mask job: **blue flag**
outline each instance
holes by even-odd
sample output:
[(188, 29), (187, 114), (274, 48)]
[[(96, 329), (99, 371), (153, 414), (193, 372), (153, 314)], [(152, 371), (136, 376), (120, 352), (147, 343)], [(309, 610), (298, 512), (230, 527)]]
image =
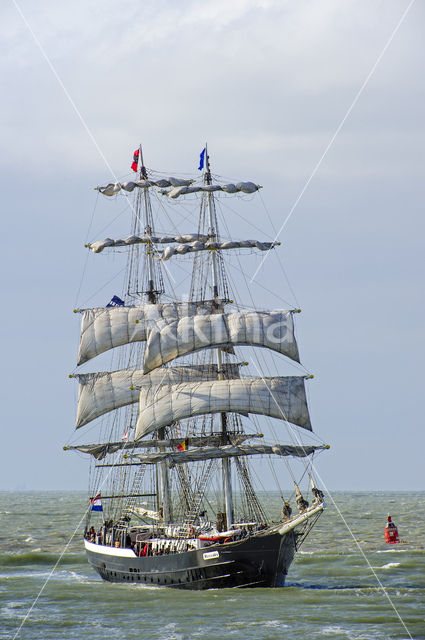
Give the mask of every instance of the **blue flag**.
[(114, 295), (111, 300), (106, 306), (107, 307), (124, 306), (124, 301), (119, 298), (118, 296)]
[(206, 150), (206, 148), (204, 148), (200, 154), (200, 165), (198, 169), (198, 170), (202, 170), (204, 166), (204, 162)]

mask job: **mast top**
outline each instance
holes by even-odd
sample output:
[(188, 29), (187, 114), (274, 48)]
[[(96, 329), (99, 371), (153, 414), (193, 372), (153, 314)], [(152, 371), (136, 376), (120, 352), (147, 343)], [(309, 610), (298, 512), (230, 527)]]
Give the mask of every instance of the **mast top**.
[(144, 164), (142, 146), (140, 143), (139, 147), (140, 163), (140, 179), (147, 179), (148, 177), (146, 168)]

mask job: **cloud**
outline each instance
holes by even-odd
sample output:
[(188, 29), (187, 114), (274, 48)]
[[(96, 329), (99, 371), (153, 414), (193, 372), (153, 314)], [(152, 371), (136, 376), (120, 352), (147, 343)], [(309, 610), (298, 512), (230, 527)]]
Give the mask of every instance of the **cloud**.
[[(272, 236), (271, 222), (279, 228), (406, 7), (408, 0), (296, 0), (179, 1), (79, 0), (72, 2), (17, 0), (35, 34), (116, 175), (128, 175), (133, 148), (143, 141), (148, 166), (168, 173), (196, 171), (198, 155), (206, 139), (213, 158), (213, 170), (232, 178), (257, 180), (266, 187), (257, 199), (218, 203), (223, 232), (238, 237)], [(350, 432), (368, 443), (372, 423), (376, 434), (399, 428), (401, 415), (405, 429), (418, 423), (414, 397), (420, 397), (420, 320), (423, 316), (422, 214), (424, 157), (423, 4), (416, 2), (412, 8), (282, 234), (282, 247), (265, 262), (252, 288), (257, 305), (283, 304), (281, 297), (292, 300), (293, 287), (304, 308), (298, 327), (303, 354), (318, 374), (317, 387), (312, 384), (313, 413), (319, 434), (328, 429), (332, 441), (340, 437), (338, 460), (327, 474), (333, 486), (358, 482), (356, 458), (343, 470), (351, 480), (341, 481), (340, 461)], [(6, 398), (4, 421), (18, 426), (5, 436), (13, 447), (17, 430), (26, 435), (41, 428), (44, 439), (57, 448), (72, 426), (72, 394), (66, 377), (78, 335), (77, 320), (70, 311), (77, 288), (80, 302), (104, 304), (117, 291), (123, 267), (122, 254), (89, 256), (86, 271), (83, 244), (93, 209), (97, 208), (90, 240), (127, 233), (128, 211), (108, 226), (124, 207), (121, 200), (96, 200), (91, 187), (111, 178), (109, 171), (12, 2), (3, 4), (0, 26), (0, 79), (3, 87), (0, 130), (3, 189), (4, 298), (12, 312), (5, 313), (5, 373), (3, 377)], [(229, 257), (231, 282), (241, 301), (251, 304), (242, 270), (249, 280), (263, 256)], [(50, 469), (40, 471), (40, 454), (29, 448), (20, 454), (29, 478), (44, 471), (44, 487), (63, 474), (60, 458), (49, 457)], [(364, 471), (362, 482), (371, 485), (386, 471), (376, 452), (376, 468)], [(196, 213), (193, 200), (185, 204), (188, 217), (181, 231), (192, 231)], [(23, 407), (22, 370), (31, 382), (30, 401)], [(13, 486), (14, 465), (4, 465), (3, 486)], [(188, 264), (170, 265), (186, 287)], [(401, 469), (402, 488), (420, 484)], [(292, 287), (281, 274), (279, 260), (284, 262)], [(395, 350), (401, 322), (407, 329)], [(380, 407), (391, 414), (378, 424)], [(413, 469), (421, 470), (420, 446)], [(91, 272), (79, 290), (80, 273)], [(371, 393), (378, 373), (379, 393)], [(412, 373), (409, 379), (400, 374), (400, 369)], [(75, 486), (70, 472), (67, 486)]]
[[(19, 3), (33, 31), (107, 158), (121, 156), (132, 140), (142, 138), (153, 149), (160, 140), (173, 162), (176, 155), (168, 150), (198, 143), (207, 137), (225, 150), (251, 147), (261, 154), (263, 164), (276, 152), (279, 156), (295, 153), (292, 174), (300, 164), (310, 167), (312, 158), (319, 157), (401, 15), (404, 5), (400, 2), (384, 5), (377, 0), (366, 7), (353, 0), (342, 5), (334, 0), (292, 2), (239, 0), (233, 3), (161, 2), (79, 2), (66, 5), (44, 0), (35, 7), (29, 2)], [(78, 166), (85, 170), (92, 165), (97, 152), (15, 8), (10, 5), (1, 28), (5, 37), (2, 54), (1, 73), (7, 88), (1, 139), (8, 151), (6, 163), (19, 163), (22, 148), (28, 145), (37, 150), (38, 162), (31, 170), (48, 171), (51, 162), (60, 161), (67, 169)], [(377, 132), (399, 143), (400, 130), (417, 127), (422, 114), (406, 118), (403, 100), (418, 84), (399, 68), (397, 82), (403, 84), (402, 96), (396, 89), (384, 59), (347, 126), (372, 138)], [(416, 25), (407, 20), (398, 37), (406, 44)], [(402, 56), (412, 72), (417, 63), (405, 51)], [(376, 170), (362, 162), (358, 170)], [(392, 117), (395, 104), (397, 121)]]

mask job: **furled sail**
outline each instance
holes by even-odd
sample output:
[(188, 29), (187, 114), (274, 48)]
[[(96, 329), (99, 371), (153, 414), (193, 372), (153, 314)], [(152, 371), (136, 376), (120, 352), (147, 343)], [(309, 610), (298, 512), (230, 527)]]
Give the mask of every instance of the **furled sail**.
[(144, 179), (124, 182), (110, 183), (105, 186), (99, 186), (95, 189), (107, 196), (114, 196), (122, 190), (128, 192), (132, 192), (136, 187), (144, 189), (152, 187), (158, 187), (162, 189), (172, 187), (172, 189), (160, 192), (171, 198), (176, 198), (180, 195), (188, 193), (203, 191), (209, 192), (220, 191), (231, 194), (240, 192), (251, 194), (262, 187), (252, 182), (240, 182), (236, 184), (232, 183), (220, 185), (219, 184), (211, 185), (204, 185), (192, 187), (194, 180), (171, 177), (157, 180)]
[[(218, 379), (218, 365), (187, 365), (158, 369), (146, 375), (140, 370), (120, 370), (109, 372), (104, 372), (81, 374), (76, 374), (72, 376), (79, 379), (79, 393), (76, 424), (76, 428), (80, 428), (98, 417), (113, 410), (139, 401), (140, 390), (148, 394), (152, 387), (205, 380)], [(227, 364), (226, 369), (226, 378), (239, 378), (239, 364)]]
[(155, 520), (159, 521), (163, 519), (162, 512), (152, 510), (145, 508), (132, 505), (128, 509), (128, 514), (132, 513), (142, 518), (146, 517)]
[(253, 193), (262, 187), (252, 182), (240, 182), (236, 184), (232, 183), (220, 185), (221, 184), (216, 184), (196, 186), (177, 186), (171, 189), (161, 191), (162, 194), (174, 199), (181, 195), (199, 192), (213, 192), (222, 191), (229, 194), (241, 192), (250, 194)]
[(67, 446), (62, 447), (65, 450), (77, 450), (83, 453), (86, 453), (91, 455), (98, 460), (102, 460), (104, 458), (109, 454), (115, 453), (117, 451), (121, 449), (130, 447), (134, 444), (131, 442), (121, 441), (123, 442), (118, 442), (91, 444), (84, 445), (84, 444), (79, 445)]
[(153, 327), (159, 327), (161, 322), (172, 322), (182, 317), (203, 314), (211, 314), (216, 310), (220, 310), (220, 306), (216, 301), (209, 300), (205, 301), (176, 303), (148, 304), (132, 307), (122, 306), (87, 309), (82, 311), (81, 335), (78, 358), (78, 366), (94, 357), (112, 348), (131, 343), (146, 340), (148, 330)]
[(124, 182), (110, 183), (104, 187), (100, 186), (96, 187), (97, 190), (104, 195), (109, 196), (114, 196), (122, 190), (128, 192), (132, 192), (136, 187), (144, 189), (154, 186), (162, 188), (169, 187), (181, 187), (188, 186), (194, 182), (194, 180), (171, 177), (167, 179), (152, 180), (144, 179)]
[(180, 356), (197, 351), (204, 348), (243, 345), (266, 347), (287, 356), (299, 363), (299, 354), (294, 334), (293, 311), (276, 311), (269, 312), (244, 312), (185, 317), (171, 323), (159, 329), (155, 327), (149, 331), (144, 356), (144, 371), (148, 372)]
[(210, 459), (217, 459), (251, 455), (275, 455), (284, 456), (305, 457), (313, 453), (318, 450), (326, 449), (328, 445), (295, 446), (283, 444), (268, 445), (260, 444), (253, 445), (226, 445), (219, 447), (206, 447), (196, 448), (184, 451), (168, 452), (155, 452), (143, 454), (134, 454), (143, 464), (154, 464), (159, 462), (166, 461), (170, 467), (180, 464)]
[(243, 412), (259, 414), (285, 420), (308, 430), (312, 430), (308, 411), (303, 377), (270, 377), (268, 378), (248, 378), (237, 380), (221, 380), (182, 384), (159, 388), (153, 401), (146, 403), (146, 397), (142, 390), (140, 395), (138, 420), (136, 426), (135, 440), (161, 427), (172, 424), (176, 421), (193, 416), (221, 412)]
[(88, 244), (86, 246), (95, 253), (99, 253), (107, 247), (115, 247), (130, 246), (136, 244), (143, 244), (156, 243), (160, 244), (179, 243), (179, 244), (192, 243), (198, 241), (207, 242), (210, 236), (203, 234), (198, 234), (194, 233), (175, 236), (159, 236), (145, 235), (141, 236), (135, 235), (131, 235), (124, 239), (118, 239), (116, 240), (109, 238), (103, 240)]
[(157, 257), (162, 260), (168, 260), (174, 255), (184, 255), (191, 252), (202, 251), (222, 250), (246, 248), (255, 248), (261, 251), (268, 251), (281, 243), (279, 242), (261, 242), (256, 240), (226, 241), (220, 242), (211, 240), (204, 242), (199, 240), (189, 243), (180, 244), (176, 246), (167, 246), (164, 250), (157, 253)]
[[(222, 441), (222, 434), (217, 435), (193, 436), (185, 438), (181, 437), (162, 440), (155, 439), (132, 441), (124, 441), (101, 443), (63, 446), (63, 450), (75, 450), (92, 455), (98, 460), (102, 460), (108, 455), (123, 449), (151, 448), (164, 447), (177, 448), (182, 445), (195, 447), (210, 446), (219, 446)], [(249, 439), (256, 437), (262, 437), (262, 434), (258, 435), (235, 433), (231, 433), (227, 435), (232, 445), (238, 445)]]

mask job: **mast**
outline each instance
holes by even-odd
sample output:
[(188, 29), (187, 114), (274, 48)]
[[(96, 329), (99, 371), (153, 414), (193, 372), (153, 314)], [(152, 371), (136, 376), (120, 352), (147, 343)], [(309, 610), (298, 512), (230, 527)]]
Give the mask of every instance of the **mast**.
[[(170, 522), (172, 517), (171, 512), (170, 487), (168, 469), (165, 461), (158, 464), (159, 470), (159, 483), (157, 477), (157, 490), (160, 485), (163, 520), (166, 524)], [(156, 304), (158, 300), (158, 289), (156, 285), (155, 269), (153, 251), (153, 244), (150, 240), (146, 245), (145, 252), (148, 270), (148, 286), (145, 292), (149, 303)], [(153, 232), (153, 220), (150, 199), (147, 188), (143, 189), (144, 207), (144, 232), (147, 237), (152, 238)], [(139, 150), (141, 166), (140, 167), (140, 179), (148, 180), (148, 176), (143, 159), (142, 146), (140, 145)], [(158, 440), (165, 440), (165, 426), (158, 430)], [(159, 447), (159, 451), (165, 452), (165, 447)]]
[[(146, 293), (149, 302), (153, 304), (157, 303), (157, 298), (158, 292), (155, 285), (155, 277), (154, 260), (152, 248), (152, 243), (151, 241), (146, 244), (146, 254), (148, 270), (148, 287)], [(144, 207), (144, 229), (145, 235), (151, 238), (153, 233), (153, 223), (151, 206), (147, 188), (143, 189)], [(142, 149), (140, 144), (139, 151), (141, 164), (140, 171), (140, 179), (148, 179), (146, 168), (144, 165)]]
[[(222, 466), (223, 488), (225, 505), (226, 519), (227, 523), (226, 528), (229, 529), (233, 521), (233, 508), (232, 495), (231, 472), (231, 464), (230, 459), (226, 458), (222, 460)], [(213, 196), (211, 192), (207, 192), (207, 206), (209, 221), (209, 235), (212, 240), (216, 239), (217, 234), (215, 226), (216, 220), (215, 212), (213, 204)], [(215, 250), (211, 251), (212, 257), (212, 270), (213, 298), (218, 302), (219, 293), (218, 284), (217, 256)], [(221, 418), (221, 422), (222, 444), (225, 445), (229, 443), (227, 432), (227, 414), (224, 412), (220, 414)], [(207, 144), (205, 145), (206, 167), (206, 171), (204, 177), (205, 184), (212, 184)], [(216, 353), (218, 372), (218, 379), (223, 380), (222, 365), (222, 356), (221, 349), (217, 348)]]
[[(83, 314), (78, 365), (108, 350), (125, 345), (132, 347), (124, 368), (112, 371), (79, 374), (79, 398), (76, 429), (108, 412), (138, 403), (138, 416), (133, 439), (124, 443), (116, 441), (74, 447), (100, 460), (124, 448), (132, 450), (113, 463), (107, 462), (96, 467), (121, 466), (109, 493), (115, 495), (117, 479), (121, 486), (117, 496), (131, 498), (127, 506), (117, 505), (116, 514), (126, 513), (146, 486), (156, 497), (156, 509), (165, 525), (174, 521), (195, 523), (208, 484), (218, 460), (218, 483), (221, 496), (217, 524), (220, 530), (229, 529), (238, 519), (232, 485), (236, 476), (241, 483), (241, 509), (248, 519), (260, 523), (267, 521), (253, 489), (246, 457), (254, 454), (305, 457), (318, 448), (292, 448), (285, 445), (242, 445), (237, 440), (244, 432), (239, 416), (251, 413), (284, 420), (311, 431), (303, 376), (243, 377), (239, 369), (243, 362), (231, 363), (224, 351), (234, 353), (233, 346), (264, 347), (300, 362), (294, 333), (293, 310), (246, 311), (241, 309), (223, 313), (223, 304), (230, 301), (222, 250), (237, 249), (270, 250), (279, 243), (256, 240), (220, 240), (214, 191), (227, 193), (253, 193), (262, 187), (252, 182), (215, 184), (212, 173), (206, 144), (200, 160), (204, 168), (202, 184), (194, 185), (194, 180), (175, 177), (153, 179), (145, 168), (141, 145), (134, 155), (134, 169), (139, 155), (139, 180), (105, 185), (97, 189), (108, 197), (121, 191), (139, 190), (132, 225), (132, 235), (124, 239), (107, 239), (86, 245), (95, 253), (114, 247), (129, 247), (128, 294), (137, 304), (107, 304), (107, 308), (80, 309)], [(153, 209), (148, 189), (155, 186), (161, 189), (160, 193), (173, 199), (185, 194), (203, 192), (197, 233), (155, 235)], [(164, 290), (159, 261), (194, 252), (189, 302), (163, 302), (160, 297)], [(172, 438), (174, 425), (189, 419), (183, 448), (180, 438)], [(177, 358), (203, 352), (182, 364), (166, 365)], [(151, 449), (148, 453), (134, 454), (132, 449), (141, 446)], [(179, 497), (174, 506), (171, 501), (172, 487), (179, 491)], [(185, 467), (184, 464), (209, 460), (210, 464)], [(132, 408), (123, 419), (132, 421), (135, 412)], [(126, 458), (140, 458), (136, 464)], [(214, 413), (220, 414), (220, 425)], [(141, 440), (150, 434), (153, 439)]]

